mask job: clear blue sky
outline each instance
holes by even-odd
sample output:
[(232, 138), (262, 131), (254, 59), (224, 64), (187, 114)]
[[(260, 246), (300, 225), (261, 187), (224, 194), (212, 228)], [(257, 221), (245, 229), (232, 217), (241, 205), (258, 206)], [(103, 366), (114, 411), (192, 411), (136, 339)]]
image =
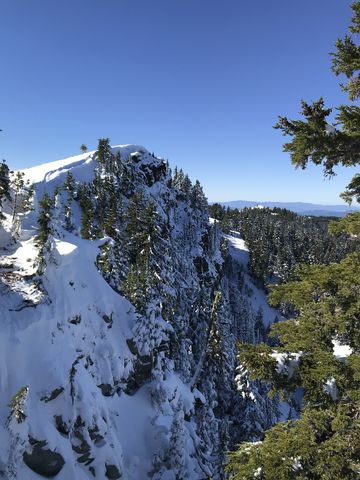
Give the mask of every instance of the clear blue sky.
[(334, 180), (323, 180), (321, 168), (311, 168), (305, 172), (293, 169), (287, 155), (282, 152), (283, 136), (272, 128), (279, 114), (297, 117), (300, 99), (313, 100), (323, 95), (331, 106), (345, 100), (331, 71), (329, 54), (337, 37), (344, 36), (351, 17), (350, 0), (262, 0), (258, 1), (224, 0), (2, 0), (0, 20), (1, 75), (0, 106), (0, 156), (6, 158), (10, 167), (21, 168), (66, 157), (77, 153), (82, 142), (94, 149), (100, 137), (109, 137), (112, 144), (134, 143), (142, 145), (188, 172), (193, 180), (199, 178), (210, 200), (261, 200), (308, 201), (323, 203), (340, 203), (338, 193), (343, 190), (354, 172), (342, 169)]

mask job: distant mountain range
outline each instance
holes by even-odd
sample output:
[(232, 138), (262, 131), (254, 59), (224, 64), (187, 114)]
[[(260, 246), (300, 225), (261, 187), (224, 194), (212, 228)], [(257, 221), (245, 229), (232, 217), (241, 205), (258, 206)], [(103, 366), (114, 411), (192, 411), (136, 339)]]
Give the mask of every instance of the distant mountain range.
[(275, 207), (287, 209), (296, 213), (303, 215), (326, 216), (332, 216), (343, 217), (347, 215), (348, 213), (360, 211), (360, 207), (354, 206), (353, 208), (346, 205), (326, 205), (298, 202), (261, 202), (241, 200), (235, 200), (237, 201), (223, 202), (217, 202), (224, 206), (241, 209), (247, 207), (264, 207), (273, 208)]

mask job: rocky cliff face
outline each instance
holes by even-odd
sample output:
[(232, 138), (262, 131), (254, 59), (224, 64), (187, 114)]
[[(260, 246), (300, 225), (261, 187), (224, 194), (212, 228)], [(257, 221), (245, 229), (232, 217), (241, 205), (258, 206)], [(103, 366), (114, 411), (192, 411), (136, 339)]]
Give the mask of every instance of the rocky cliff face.
[(1, 341), (0, 386), (0, 476), (10, 479), (53, 477), (60, 479), (188, 479), (224, 478), (223, 468), (225, 451), (240, 440), (258, 438), (275, 417), (274, 408), (259, 387), (249, 382), (246, 372), (236, 369), (236, 343), (239, 339), (255, 342), (265, 337), (267, 326), (277, 314), (267, 306), (263, 293), (254, 287), (247, 272), (246, 249), (237, 236), (223, 237), (217, 225), (209, 221), (206, 200), (198, 181), (193, 185), (182, 171), (172, 174), (167, 163), (138, 146), (110, 147), (104, 139), (97, 151), (26, 170), (12, 179), (10, 195), (3, 199), (0, 235)]

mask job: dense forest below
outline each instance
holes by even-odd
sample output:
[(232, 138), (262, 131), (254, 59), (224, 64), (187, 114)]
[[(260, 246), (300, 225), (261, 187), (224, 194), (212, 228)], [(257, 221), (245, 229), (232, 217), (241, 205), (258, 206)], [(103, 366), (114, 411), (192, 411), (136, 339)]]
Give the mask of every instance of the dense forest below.
[(254, 278), (265, 288), (267, 284), (286, 282), (296, 277), (296, 265), (301, 264), (328, 264), (332, 262), (338, 262), (348, 254), (359, 249), (360, 240), (344, 231), (335, 236), (329, 232), (329, 225), (339, 221), (336, 217), (302, 216), (285, 209), (275, 208), (258, 208), (230, 209), (217, 204), (213, 204), (209, 206), (210, 216), (217, 220), (224, 232), (239, 231), (245, 240), (250, 253), (250, 270)]

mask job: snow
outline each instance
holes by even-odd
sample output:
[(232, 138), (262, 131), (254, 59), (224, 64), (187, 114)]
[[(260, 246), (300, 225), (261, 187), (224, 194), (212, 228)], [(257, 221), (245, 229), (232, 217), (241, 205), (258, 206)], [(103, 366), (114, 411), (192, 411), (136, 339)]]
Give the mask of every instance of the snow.
[(345, 344), (341, 344), (338, 340), (334, 340), (332, 341), (333, 345), (333, 353), (335, 357), (339, 360), (343, 360), (350, 356), (353, 352), (350, 346)]
[(327, 134), (334, 134), (336, 132), (336, 128), (332, 125), (327, 123), (325, 127), (325, 130)]
[(57, 239), (55, 241), (56, 249), (60, 256), (66, 256), (70, 254), (75, 251), (78, 247), (72, 243), (67, 242)]
[(338, 398), (338, 389), (336, 384), (336, 380), (333, 376), (326, 381), (324, 386), (323, 387), (324, 391), (331, 397), (333, 401), (336, 401)]
[(257, 478), (261, 478), (262, 472), (262, 468), (260, 467), (258, 467), (254, 473), (254, 477), (255, 479)]
[(91, 160), (93, 155), (94, 155), (95, 151), (91, 151), (83, 154), (39, 165), (22, 170), (25, 175), (25, 179), (29, 179), (30, 182), (37, 183), (51, 181), (58, 175), (80, 167)]
[(298, 365), (302, 352), (292, 353), (284, 353), (274, 352), (269, 355), (277, 361), (276, 371), (280, 374), (285, 375), (289, 378), (293, 376), (296, 369)]
[[(124, 339), (130, 336), (130, 330), (133, 320), (129, 314), (130, 304), (114, 292), (103, 279), (95, 267), (95, 258), (99, 247), (68, 233), (64, 239), (55, 239), (54, 262), (46, 270), (45, 289), (53, 300), (51, 304), (41, 304), (36, 308), (25, 308), (19, 312), (16, 302), (11, 309), (0, 306), (1, 322), (1, 354), (0, 383), (4, 393), (0, 411), (2, 424), (9, 412), (7, 406), (11, 397), (24, 385), (31, 381), (27, 408), (30, 412), (31, 435), (35, 438), (47, 438), (49, 448), (56, 448), (68, 460), (57, 479), (77, 478), (89, 478), (76, 462), (69, 461), (73, 456), (68, 440), (59, 440), (59, 436), (53, 425), (51, 411), (62, 414), (64, 418), (70, 418), (73, 414), (61, 395), (54, 401), (45, 404), (38, 399), (61, 385), (69, 389), (69, 372), (75, 359), (91, 357), (95, 363), (87, 371), (80, 360), (77, 372), (78, 397), (83, 400), (78, 402), (78, 415), (92, 422), (96, 419), (98, 424), (104, 423), (102, 418), (108, 418), (108, 424), (115, 426), (105, 426), (106, 435), (112, 438), (113, 447), (108, 452), (108, 456), (114, 450), (121, 460), (123, 449), (111, 430), (121, 428), (109, 407), (112, 402), (116, 412), (119, 406), (115, 400), (106, 400), (93, 382), (95, 377), (98, 384), (107, 382), (114, 377), (120, 378), (126, 361), (132, 361)], [(35, 248), (31, 241), (25, 241), (13, 256), (16, 267), (27, 266), (31, 270), (27, 257), (34, 254)], [(102, 313), (113, 313), (112, 335), (101, 317)], [(18, 473), (19, 478), (38, 478), (24, 465)], [(81, 316), (80, 325), (72, 325), (68, 321), (77, 314)], [(120, 360), (115, 368), (112, 361), (115, 356)], [(103, 447), (105, 455), (109, 447)], [(20, 297), (15, 297), (14, 302), (19, 301)], [(96, 461), (102, 460), (100, 454)], [(48, 347), (50, 338), (52, 347)]]
[(301, 457), (295, 457), (293, 461), (293, 469), (295, 472), (301, 470), (302, 468), (301, 461)]

